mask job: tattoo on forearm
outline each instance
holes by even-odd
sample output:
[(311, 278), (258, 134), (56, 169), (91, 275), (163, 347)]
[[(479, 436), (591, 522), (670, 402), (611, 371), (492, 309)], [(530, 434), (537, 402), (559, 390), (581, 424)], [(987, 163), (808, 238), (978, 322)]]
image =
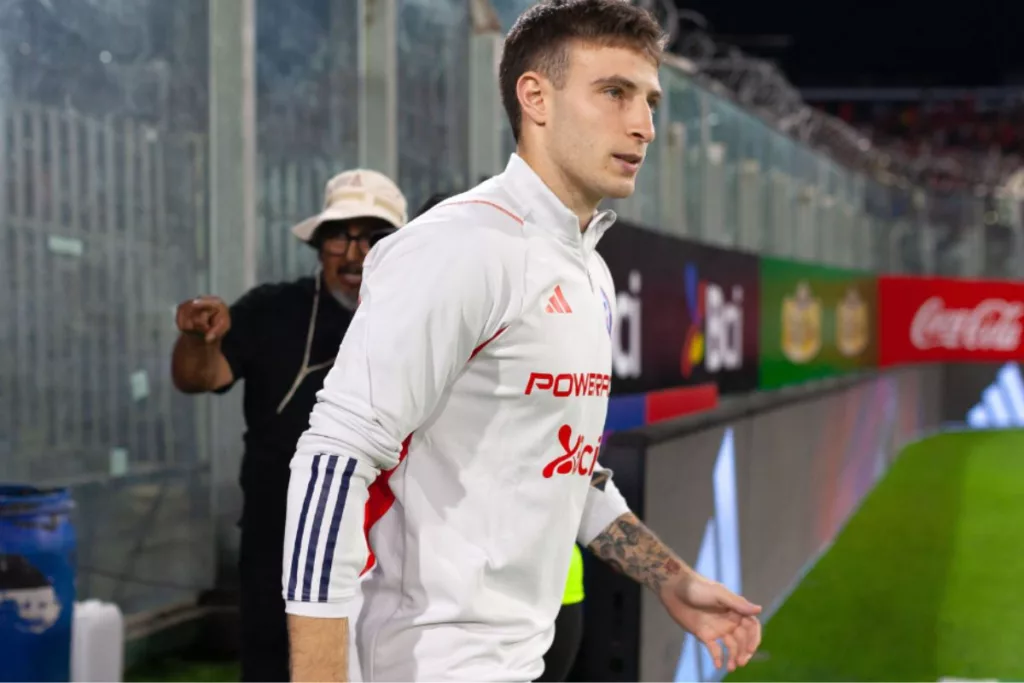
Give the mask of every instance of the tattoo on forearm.
[(663, 585), (669, 580), (683, 572), (685, 566), (633, 513), (627, 513), (619, 518), (587, 546), (599, 558), (621, 573), (659, 593)]

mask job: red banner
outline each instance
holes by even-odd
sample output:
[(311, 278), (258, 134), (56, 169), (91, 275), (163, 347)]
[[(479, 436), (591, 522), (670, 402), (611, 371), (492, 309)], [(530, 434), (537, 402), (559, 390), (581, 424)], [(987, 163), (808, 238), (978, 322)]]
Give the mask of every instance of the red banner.
[(915, 277), (880, 277), (878, 285), (880, 335), (879, 364), (886, 365), (914, 362), (999, 362), (1024, 359), (1022, 332), (1024, 321), (1024, 283), (1001, 281), (963, 280)]

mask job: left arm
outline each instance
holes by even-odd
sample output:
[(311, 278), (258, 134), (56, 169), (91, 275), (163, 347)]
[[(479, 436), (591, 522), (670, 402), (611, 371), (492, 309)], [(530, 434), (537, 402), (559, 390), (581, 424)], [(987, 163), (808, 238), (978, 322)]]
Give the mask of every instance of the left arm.
[[(609, 471), (597, 468), (593, 476), (578, 540), (585, 545), (600, 559), (620, 573), (649, 588), (657, 595), (673, 619), (707, 647), (718, 669), (726, 662), (729, 672), (748, 663), (759, 645), (761, 637), (761, 627), (757, 617), (761, 608), (736, 595), (719, 583), (703, 577), (688, 566), (630, 511), (611, 480)], [(727, 661), (723, 654), (722, 645), (728, 650)], [(616, 509), (622, 512), (607, 521)]]
[(630, 511), (619, 517), (593, 540), (588, 547), (596, 556), (618, 572), (651, 589), (660, 597), (666, 586), (694, 572)]
[[(612, 480), (610, 471), (597, 464), (593, 472), (577, 541), (591, 550), (597, 557), (620, 573), (649, 588), (657, 595), (672, 618), (706, 646), (718, 669), (723, 665), (722, 644), (728, 651), (728, 671), (747, 664), (760, 643), (761, 627), (757, 617), (761, 608), (736, 595), (720, 584), (703, 577), (688, 566), (633, 514)], [(603, 259), (596, 253), (607, 291), (615, 293), (614, 281)], [(608, 298), (612, 321), (617, 320), (614, 294)]]
[(577, 539), (580, 544), (586, 546), (600, 559), (624, 575), (650, 588), (660, 596), (666, 584), (692, 571), (632, 513), (612, 478), (612, 471), (597, 464), (592, 475), (580, 530)]

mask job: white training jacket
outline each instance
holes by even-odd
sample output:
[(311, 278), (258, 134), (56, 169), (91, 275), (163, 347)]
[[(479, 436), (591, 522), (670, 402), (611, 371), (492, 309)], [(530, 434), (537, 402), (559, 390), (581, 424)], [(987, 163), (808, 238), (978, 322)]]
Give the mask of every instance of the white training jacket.
[[(612, 358), (610, 338), (615, 300), (612, 277), (594, 246), (616, 217), (609, 211), (597, 215), (582, 235), (578, 221), (519, 156), (513, 155), (505, 171), (465, 194), (449, 199), (378, 244), (366, 258), (360, 303), (291, 463), (283, 583), (287, 613), (317, 617), (354, 617), (364, 681), (426, 680), (531, 681), (540, 676), (564, 590), (574, 540), (586, 545), (629, 508), (605, 471), (596, 463), (606, 417)], [(365, 600), (360, 615), (349, 613), (362, 575), (369, 572), (360, 586)]]

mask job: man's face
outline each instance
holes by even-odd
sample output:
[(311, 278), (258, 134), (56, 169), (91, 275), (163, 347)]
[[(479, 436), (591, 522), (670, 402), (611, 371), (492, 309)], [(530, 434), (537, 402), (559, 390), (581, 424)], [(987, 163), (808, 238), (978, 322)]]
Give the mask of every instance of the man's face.
[(325, 285), (332, 291), (340, 293), (354, 301), (358, 296), (362, 278), (363, 261), (373, 244), (384, 235), (388, 234), (393, 230), (377, 221), (359, 218), (346, 221), (341, 225), (322, 225), (319, 229), (328, 229), (328, 236), (321, 244), (320, 257), (323, 268)]
[(653, 109), (661, 98), (657, 65), (643, 52), (624, 47), (611, 47), (575, 42), (568, 47), (569, 57), (564, 87), (552, 90), (550, 116), (545, 129), (546, 143), (554, 162), (573, 186), (589, 200), (596, 202), (604, 198), (623, 198), (633, 194), (637, 174), (648, 146), (654, 139)]

